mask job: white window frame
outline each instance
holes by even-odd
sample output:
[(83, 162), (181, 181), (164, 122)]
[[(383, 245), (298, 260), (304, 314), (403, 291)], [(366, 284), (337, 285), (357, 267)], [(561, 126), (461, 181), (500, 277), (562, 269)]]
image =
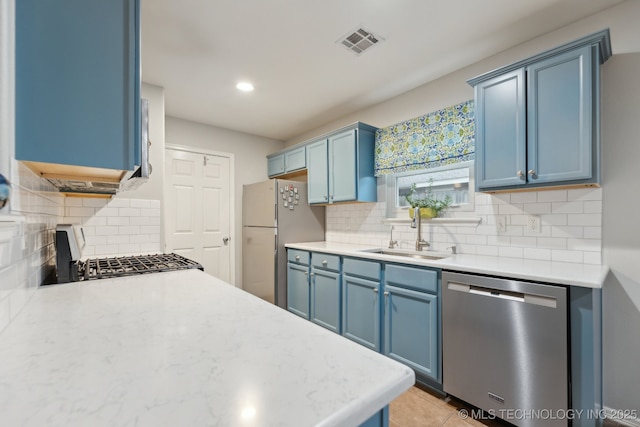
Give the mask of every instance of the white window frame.
[(433, 173), (448, 170), (465, 168), (469, 168), (469, 203), (458, 205), (452, 205), (448, 208), (448, 212), (447, 216), (451, 216), (458, 212), (475, 212), (475, 194), (474, 161), (466, 161), (448, 165), (425, 169), (415, 170), (393, 174), (389, 174), (385, 176), (386, 181), (385, 185), (386, 201), (386, 217), (388, 220), (401, 219), (408, 219), (408, 207), (396, 207), (396, 198), (397, 190), (396, 186), (397, 178), (406, 176)]

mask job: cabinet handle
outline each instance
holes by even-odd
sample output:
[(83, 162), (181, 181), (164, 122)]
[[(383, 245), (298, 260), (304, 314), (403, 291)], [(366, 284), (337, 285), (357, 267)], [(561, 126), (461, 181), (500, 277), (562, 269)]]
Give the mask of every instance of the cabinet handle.
[(309, 273), (305, 271), (304, 274), (306, 277)]
[(517, 172), (517, 176), (520, 178), (524, 178), (524, 174), (522, 170), (518, 170)]
[(323, 195), (324, 200), (328, 200), (328, 199), (327, 195)]
[(309, 273), (310, 278), (311, 277), (315, 276), (315, 273)]
[(389, 295), (389, 292), (387, 291), (386, 291), (382, 294), (386, 297), (390, 296)]
[(379, 292), (377, 288), (373, 288), (374, 295), (375, 294), (377, 294)]
[(532, 169), (533, 170), (529, 170), (528, 173), (531, 177), (535, 179), (536, 177), (537, 179), (537, 176), (536, 171)]
[(300, 256), (295, 256), (295, 260), (298, 261), (300, 260)]
[(325, 266), (329, 263), (328, 262), (327, 260), (323, 260), (322, 262), (323, 266)]

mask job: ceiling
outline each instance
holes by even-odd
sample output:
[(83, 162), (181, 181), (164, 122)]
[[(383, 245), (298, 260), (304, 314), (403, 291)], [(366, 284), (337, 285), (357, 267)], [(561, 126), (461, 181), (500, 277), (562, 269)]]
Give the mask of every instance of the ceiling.
[[(622, 0), (264, 0), (142, 0), (142, 80), (165, 88), (165, 109), (166, 115), (280, 140), (287, 140), (353, 112), (388, 99), (494, 54), (612, 6)], [(358, 56), (335, 41), (361, 26), (385, 40)], [(242, 93), (234, 87), (241, 80), (251, 81), (256, 89), (250, 93)]]

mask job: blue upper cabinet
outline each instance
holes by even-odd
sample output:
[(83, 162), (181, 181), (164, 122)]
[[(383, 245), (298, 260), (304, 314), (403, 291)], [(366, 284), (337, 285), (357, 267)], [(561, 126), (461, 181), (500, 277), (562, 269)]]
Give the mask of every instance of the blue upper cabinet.
[(282, 152), (274, 153), (267, 156), (268, 166), (268, 177), (274, 177), (294, 173), (304, 170), (306, 167), (306, 147), (302, 146)]
[(596, 107), (593, 102), (595, 89), (593, 75), (598, 66), (594, 63), (591, 46), (587, 46), (564, 53), (533, 64), (527, 67), (528, 89), (528, 141), (532, 141), (527, 147), (527, 181), (535, 183), (559, 182), (573, 180), (589, 180), (594, 176), (592, 151), (593, 141), (592, 122), (593, 112)]
[(476, 167), (477, 181), (480, 188), (509, 186), (521, 184), (526, 166), (526, 115), (525, 74), (523, 69), (519, 69), (480, 83), (475, 87), (476, 109)]
[(374, 156), (375, 134), (376, 128), (362, 123), (357, 123), (332, 133), (312, 143), (307, 146), (308, 195), (310, 204), (328, 204), (344, 202), (375, 202), (377, 198), (377, 186), (374, 171)]
[(562, 185), (598, 185), (600, 178), (599, 100), (599, 65), (611, 56), (609, 32), (605, 30), (508, 66), (469, 80), (475, 89), (476, 111), (476, 183), (478, 189), (486, 191)]
[(321, 204), (328, 203), (329, 197), (328, 172), (328, 141), (323, 139), (307, 145), (307, 164), (308, 200), (308, 204)]
[(130, 170), (140, 162), (140, 125), (139, 0), (88, 1), (84, 0), (18, 0), (16, 4), (16, 159), (21, 160), (124, 170)]

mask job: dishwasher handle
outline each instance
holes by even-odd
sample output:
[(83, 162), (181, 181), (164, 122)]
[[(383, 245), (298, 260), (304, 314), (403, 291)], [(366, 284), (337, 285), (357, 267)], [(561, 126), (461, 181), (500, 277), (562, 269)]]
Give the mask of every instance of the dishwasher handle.
[(557, 301), (555, 297), (547, 296), (525, 293), (509, 291), (471, 284), (449, 281), (446, 287), (451, 291), (455, 291), (482, 296), (518, 302), (538, 305), (553, 308), (557, 308)]

